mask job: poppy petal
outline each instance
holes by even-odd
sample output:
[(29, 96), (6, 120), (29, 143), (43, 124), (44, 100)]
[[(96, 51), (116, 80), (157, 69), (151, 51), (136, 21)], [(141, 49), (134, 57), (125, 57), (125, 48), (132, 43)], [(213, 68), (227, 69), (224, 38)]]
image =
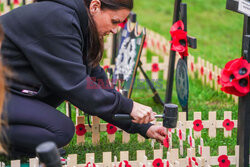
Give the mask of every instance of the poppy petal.
[(200, 119), (196, 119), (198, 120), (193, 121), (193, 129), (196, 131), (201, 131), (203, 129), (203, 125), (201, 120)]
[(113, 134), (117, 131), (117, 127), (109, 123), (106, 125), (107, 131), (108, 134)]
[(76, 127), (76, 133), (78, 136), (82, 136), (87, 132), (85, 128), (85, 125), (83, 124), (78, 124)]
[(164, 147), (169, 148), (169, 139), (168, 134), (165, 139), (164, 138), (163, 143)]
[(127, 160), (125, 160), (119, 163), (119, 167), (122, 167), (125, 162), (125, 167), (131, 167), (131, 166)]
[(91, 165), (91, 164), (92, 163), (88, 162), (85, 167), (90, 167), (88, 166), (94, 167), (96, 167), (96, 166), (93, 162), (92, 166)]
[(158, 158), (154, 160), (152, 164), (153, 166), (154, 167), (163, 167), (164, 165), (162, 159)]

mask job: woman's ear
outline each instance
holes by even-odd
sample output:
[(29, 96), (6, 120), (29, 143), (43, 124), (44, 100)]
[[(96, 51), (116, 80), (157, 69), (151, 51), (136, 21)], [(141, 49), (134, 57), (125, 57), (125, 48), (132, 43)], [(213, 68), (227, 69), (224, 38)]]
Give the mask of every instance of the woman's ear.
[(100, 12), (101, 8), (101, 4), (100, 0), (92, 0), (89, 7), (90, 13), (92, 15), (94, 15)]

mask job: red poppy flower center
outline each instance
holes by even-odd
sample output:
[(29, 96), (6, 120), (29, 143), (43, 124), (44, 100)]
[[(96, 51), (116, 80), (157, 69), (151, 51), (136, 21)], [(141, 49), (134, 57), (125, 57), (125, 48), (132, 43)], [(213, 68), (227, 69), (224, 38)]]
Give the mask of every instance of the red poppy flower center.
[(217, 76), (217, 83), (220, 84), (220, 76)]
[(239, 70), (239, 74), (242, 75), (246, 74), (247, 73), (247, 69), (246, 68), (242, 68)]
[(248, 82), (247, 79), (243, 79), (245, 78), (239, 80), (239, 85), (242, 87), (247, 87), (248, 86)]
[(113, 126), (110, 126), (110, 129), (113, 129)]
[(196, 125), (197, 127), (201, 125), (197, 123)]
[(157, 163), (157, 166), (160, 166), (160, 163)]
[(81, 131), (84, 129), (81, 127), (78, 129)]
[(223, 158), (222, 163), (225, 163), (225, 159), (224, 160)]
[(227, 126), (229, 126), (230, 125), (228, 121)]
[(186, 41), (183, 39), (179, 41), (181, 45), (185, 47), (186, 45)]
[(231, 73), (229, 80), (230, 78), (230, 82), (232, 82), (232, 80), (236, 77), (232, 74)]

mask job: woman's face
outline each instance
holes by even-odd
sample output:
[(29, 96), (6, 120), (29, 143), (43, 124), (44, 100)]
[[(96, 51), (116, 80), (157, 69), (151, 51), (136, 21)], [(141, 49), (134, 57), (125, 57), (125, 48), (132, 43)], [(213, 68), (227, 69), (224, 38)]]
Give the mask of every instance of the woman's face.
[(100, 37), (102, 37), (111, 33), (115, 33), (117, 32), (118, 24), (123, 22), (126, 19), (130, 12), (130, 10), (126, 9), (113, 10), (107, 9), (101, 10), (100, 7), (100, 1), (96, 0), (94, 0), (91, 2), (92, 6), (90, 4), (90, 12), (96, 24), (98, 33), (99, 33)]

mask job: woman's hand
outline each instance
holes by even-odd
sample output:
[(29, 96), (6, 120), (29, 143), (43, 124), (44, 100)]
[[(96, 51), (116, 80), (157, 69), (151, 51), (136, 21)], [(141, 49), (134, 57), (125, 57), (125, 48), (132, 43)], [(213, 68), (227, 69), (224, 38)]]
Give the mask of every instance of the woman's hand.
[(137, 102), (133, 102), (133, 108), (131, 114), (130, 114), (133, 118), (132, 122), (142, 124), (146, 124), (156, 119), (155, 118), (154, 116), (156, 113), (152, 111), (152, 108), (138, 103)]
[(165, 127), (157, 125), (152, 125), (148, 130), (146, 134), (147, 136), (153, 139), (157, 139), (155, 140), (163, 144), (163, 140), (166, 138), (167, 134), (166, 130), (167, 130)]

